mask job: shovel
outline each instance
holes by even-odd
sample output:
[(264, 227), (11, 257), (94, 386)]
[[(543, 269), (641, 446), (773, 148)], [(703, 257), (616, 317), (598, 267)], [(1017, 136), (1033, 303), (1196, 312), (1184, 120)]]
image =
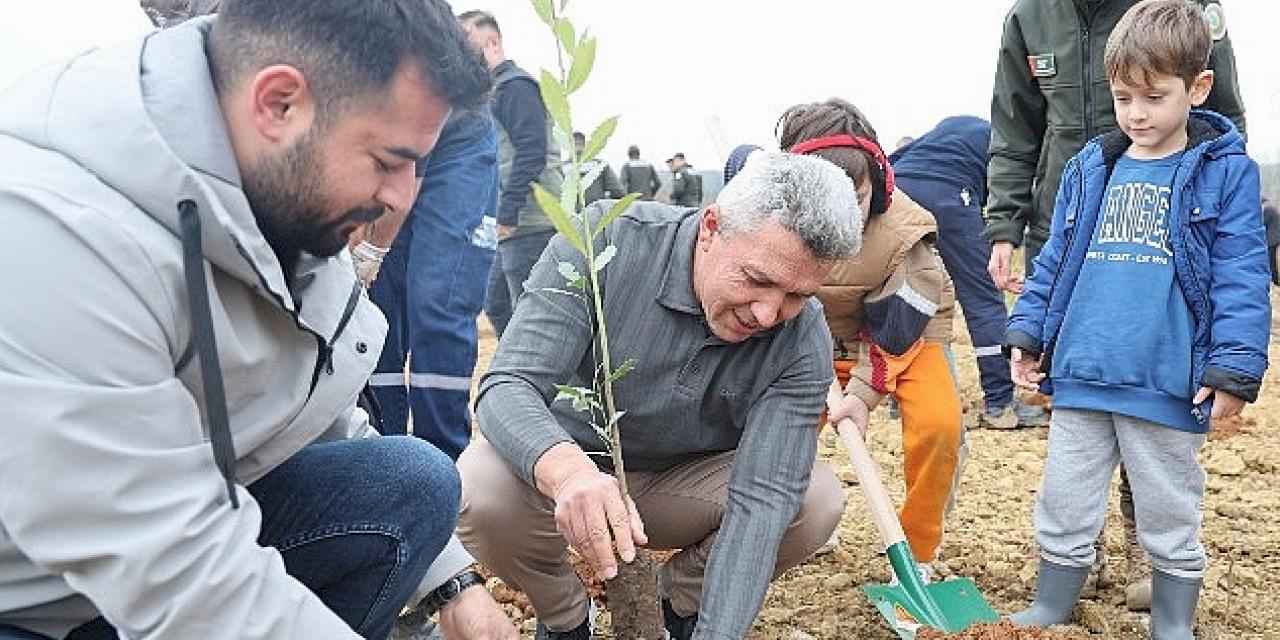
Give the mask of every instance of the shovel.
[[(985, 600), (970, 578), (954, 578), (928, 584), (924, 583), (919, 574), (917, 565), (888, 494), (881, 480), (877, 465), (871, 458), (861, 435), (852, 420), (845, 418), (836, 427), (857, 476), (873, 519), (879, 531), (897, 583), (888, 585), (876, 584), (863, 586), (863, 590), (896, 634), (904, 640), (914, 640), (919, 627), (927, 626), (949, 633), (960, 632), (974, 623), (998, 621), (998, 615)], [(827, 397), (828, 411), (834, 411), (843, 399), (838, 382), (833, 382)]]

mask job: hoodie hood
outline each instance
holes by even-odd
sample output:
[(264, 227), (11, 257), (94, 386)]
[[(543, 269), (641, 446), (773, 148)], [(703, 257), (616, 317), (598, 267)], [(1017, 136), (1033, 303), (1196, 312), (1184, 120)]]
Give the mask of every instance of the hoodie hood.
[(1230, 119), (1215, 112), (1206, 110), (1192, 110), (1188, 122), (1188, 150), (1202, 148), (1204, 153), (1215, 157), (1223, 155), (1247, 152), (1245, 138)]

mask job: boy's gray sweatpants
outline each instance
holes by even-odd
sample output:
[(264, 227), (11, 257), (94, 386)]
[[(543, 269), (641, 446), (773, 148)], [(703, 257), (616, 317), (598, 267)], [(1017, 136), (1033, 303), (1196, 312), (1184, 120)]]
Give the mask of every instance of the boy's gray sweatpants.
[(1056, 407), (1053, 412), (1042, 488), (1035, 509), (1036, 538), (1045, 559), (1064, 566), (1091, 567), (1095, 554), (1094, 543), (1104, 523), (1111, 480), (1118, 463), (1123, 460), (1132, 489), (1138, 536), (1154, 567), (1164, 573), (1191, 578), (1201, 577), (1205, 568), (1205, 555), (1200, 539), (1205, 476), (1197, 457), (1206, 435), (1181, 431), (1159, 424), (1114, 413)]

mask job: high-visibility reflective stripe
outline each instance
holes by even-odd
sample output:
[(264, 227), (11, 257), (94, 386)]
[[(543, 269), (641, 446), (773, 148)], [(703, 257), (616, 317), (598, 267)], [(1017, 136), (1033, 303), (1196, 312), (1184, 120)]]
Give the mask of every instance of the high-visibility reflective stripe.
[(405, 377), (403, 373), (375, 373), (370, 376), (369, 384), (376, 387), (383, 386), (397, 386), (401, 387), (405, 386)]
[(931, 301), (926, 298), (907, 284), (905, 282), (895, 294), (895, 295), (903, 300), (926, 317), (933, 317), (938, 309), (938, 304)]
[(409, 387), (429, 388), (468, 392), (471, 387), (471, 377), (451, 376), (428, 373), (410, 373)]

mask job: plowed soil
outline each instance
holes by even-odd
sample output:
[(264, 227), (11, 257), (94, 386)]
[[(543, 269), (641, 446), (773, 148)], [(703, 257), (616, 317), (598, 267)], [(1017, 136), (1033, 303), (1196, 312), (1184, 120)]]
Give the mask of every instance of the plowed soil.
[[(1273, 366), (1258, 402), (1247, 407), (1242, 417), (1218, 425), (1201, 453), (1208, 479), (1204, 505), (1203, 539), (1211, 559), (1197, 618), (1197, 636), (1203, 640), (1280, 638), (1280, 602), (1275, 597), (1280, 581), (1280, 455), (1280, 372)], [(1047, 428), (1001, 432), (975, 429), (968, 432), (971, 451), (937, 570), (940, 576), (964, 576), (974, 579), (994, 608), (1005, 615), (1026, 606), (1033, 594), (1036, 563), (1031, 515), (1044, 461)], [(820, 456), (835, 463), (850, 495), (836, 550), (791, 570), (773, 584), (750, 637), (762, 639), (803, 640), (891, 639), (895, 637), (859, 589), (860, 584), (888, 581), (889, 572), (853, 474), (829, 429), (820, 439)], [(985, 625), (951, 636), (920, 634), (920, 639), (945, 637), (978, 639), (1089, 638), (1146, 639), (1148, 616), (1125, 611), (1122, 577), (1126, 571), (1115, 488), (1104, 537), (1109, 551), (1108, 571), (1116, 580), (1104, 584), (1094, 599), (1081, 602), (1073, 624), (1046, 631), (1017, 630), (1005, 625)], [(869, 443), (894, 498), (900, 502), (903, 492), (900, 424), (882, 408), (873, 413)], [(955, 350), (967, 420), (981, 410), (981, 395), (973, 353), (961, 320), (957, 320)], [(533, 635), (532, 611), (523, 596), (502, 584), (496, 593), (527, 638)], [(494, 348), (492, 333), (483, 319), (482, 358), (478, 371), (483, 371)], [(602, 612), (598, 622), (600, 637), (607, 631), (608, 615)], [(1271, 362), (1280, 361), (1280, 346), (1273, 340)]]

